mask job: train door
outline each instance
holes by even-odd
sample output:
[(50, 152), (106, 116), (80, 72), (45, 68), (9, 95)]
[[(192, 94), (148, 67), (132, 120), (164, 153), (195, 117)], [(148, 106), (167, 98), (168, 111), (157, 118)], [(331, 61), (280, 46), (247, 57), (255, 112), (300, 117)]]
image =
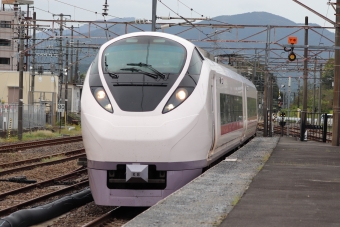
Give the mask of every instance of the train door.
[(215, 146), (216, 142), (217, 130), (217, 111), (216, 104), (217, 100), (216, 91), (216, 75), (212, 73), (211, 78), (210, 94), (211, 98), (211, 118), (212, 120), (211, 129), (212, 138), (211, 145), (209, 153), (209, 157), (214, 154)]

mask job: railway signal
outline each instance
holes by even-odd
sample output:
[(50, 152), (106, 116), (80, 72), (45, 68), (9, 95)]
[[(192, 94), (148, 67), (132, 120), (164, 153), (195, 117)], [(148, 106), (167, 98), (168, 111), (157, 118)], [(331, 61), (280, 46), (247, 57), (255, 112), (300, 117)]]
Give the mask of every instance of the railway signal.
[(294, 47), (294, 45), (297, 44), (298, 40), (299, 39), (295, 36), (289, 36), (288, 39), (288, 44), (292, 45), (291, 48), (292, 49), (286, 49), (286, 47), (284, 47), (284, 51), (289, 52), (290, 52), (288, 56), (288, 60), (290, 61), (294, 61), (296, 60), (296, 56), (294, 52), (293, 53)]

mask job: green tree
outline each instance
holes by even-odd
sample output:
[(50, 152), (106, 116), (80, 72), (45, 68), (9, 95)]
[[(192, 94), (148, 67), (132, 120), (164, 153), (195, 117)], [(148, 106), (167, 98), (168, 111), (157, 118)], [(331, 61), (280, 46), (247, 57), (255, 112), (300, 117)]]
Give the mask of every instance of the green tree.
[(322, 88), (326, 89), (332, 89), (332, 83), (334, 80), (334, 58), (330, 58), (332, 59), (329, 59), (324, 67), (324, 71), (322, 75)]

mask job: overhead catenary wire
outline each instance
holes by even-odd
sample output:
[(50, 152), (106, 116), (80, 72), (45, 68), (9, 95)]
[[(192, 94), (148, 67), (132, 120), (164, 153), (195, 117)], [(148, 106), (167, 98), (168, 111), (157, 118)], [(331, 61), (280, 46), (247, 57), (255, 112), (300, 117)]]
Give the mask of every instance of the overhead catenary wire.
[[(179, 14), (177, 13), (167, 5), (166, 4), (161, 1), (163, 0), (157, 0), (167, 8), (178, 16), (182, 18), (184, 20), (189, 24), (199, 31), (201, 33), (207, 37), (207, 39), (208, 37), (209, 39), (208, 34), (206, 34), (200, 29), (187, 19)], [(224, 52), (226, 53), (225, 50)]]

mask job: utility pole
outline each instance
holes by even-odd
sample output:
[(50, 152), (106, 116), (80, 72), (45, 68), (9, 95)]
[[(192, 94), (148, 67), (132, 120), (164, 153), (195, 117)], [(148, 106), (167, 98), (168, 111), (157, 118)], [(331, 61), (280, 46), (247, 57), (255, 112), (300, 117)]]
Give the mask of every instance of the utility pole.
[(59, 51), (58, 56), (59, 80), (59, 98), (58, 103), (61, 103), (62, 97), (62, 92), (63, 74), (63, 59), (62, 46), (63, 24), (63, 14), (60, 14), (60, 21), (59, 38)]
[(157, 15), (156, 17), (157, 5), (157, 0), (153, 0), (152, 5), (152, 31), (156, 31), (156, 19)]
[(255, 49), (255, 57), (253, 70), (252, 83), (254, 83), (255, 78), (257, 71), (257, 49)]
[(316, 106), (316, 71), (317, 63), (317, 59), (315, 56), (314, 63), (314, 74), (313, 89), (313, 97), (312, 112), (313, 113), (312, 116), (312, 124), (315, 124), (315, 114), (316, 110), (315, 112)]
[(272, 120), (273, 107), (272, 109), (273, 105), (273, 85), (272, 87), (273, 81), (273, 75), (271, 75), (273, 74), (269, 75), (269, 90), (268, 94), (269, 93), (268, 97), (269, 97), (268, 101), (269, 107), (269, 137), (272, 137), (273, 127), (272, 122), (273, 118)]
[(300, 108), (300, 76), (298, 79), (298, 108)]
[(65, 78), (65, 115), (67, 119), (67, 115), (68, 109), (67, 110), (68, 99), (68, 83), (69, 79), (68, 70), (69, 72), (68, 68), (69, 62), (68, 64), (69, 50), (69, 41), (67, 41), (66, 48), (66, 61)]
[[(334, 74), (334, 83), (333, 114), (333, 121), (332, 140), (332, 146), (339, 146), (340, 128), (340, 51), (339, 49), (335, 49), (335, 60), (334, 69), (335, 73)], [(336, 11), (335, 38), (335, 46), (340, 46), (340, 0), (336, 0)]]
[(322, 69), (323, 65), (321, 64), (320, 63), (320, 68), (319, 83), (319, 93), (318, 97), (319, 95), (318, 100), (318, 111), (320, 114), (322, 110), (321, 109), (321, 99), (322, 93), (321, 91), (322, 87), (321, 89), (322, 81)]
[(76, 51), (75, 67), (73, 68), (75, 68), (74, 71), (74, 79), (75, 77), (74, 81), (75, 83), (79, 83), (78, 73), (79, 69), (77, 68), (79, 68), (78, 64), (79, 58), (79, 40), (77, 40)]
[[(308, 60), (308, 29), (306, 26), (305, 31), (304, 45), (307, 46), (305, 49), (304, 47), (304, 67), (303, 84), (303, 106), (301, 114), (301, 118), (300, 137), (300, 141), (304, 141), (305, 128), (307, 117), (307, 79), (308, 73), (307, 68)], [(305, 25), (308, 26), (308, 18), (306, 15), (305, 20)]]
[(71, 15), (57, 14), (53, 14), (53, 16), (59, 16), (60, 18), (59, 39), (59, 51), (58, 55), (59, 75), (59, 98), (58, 103), (61, 103), (62, 97), (62, 92), (63, 74), (63, 54), (62, 50), (63, 38), (62, 39), (63, 33), (63, 27), (64, 17), (71, 17)]
[(266, 48), (265, 67), (265, 71), (264, 86), (264, 90), (263, 107), (264, 125), (264, 132), (263, 136), (266, 137), (268, 136), (268, 112), (267, 108), (268, 96), (268, 65), (269, 51), (270, 33), (270, 27), (268, 24), (267, 29), (267, 37)]
[(74, 60), (73, 56), (74, 52), (73, 54), (74, 46), (74, 41), (73, 37), (74, 33), (73, 32), (74, 27), (72, 24), (71, 29), (71, 43), (70, 41), (71, 48), (71, 52), (70, 59), (71, 57), (70, 63), (71, 65), (70, 70), (67, 71), (70, 73), (70, 81), (72, 82), (74, 81), (73, 68), (73, 60)]
[(290, 111), (290, 107), (291, 91), (291, 78), (289, 75), (288, 82), (288, 98), (287, 102), (288, 106), (288, 111), (287, 118), (288, 116), (287, 127), (287, 136), (289, 136), (289, 125)]
[(32, 61), (31, 78), (31, 96), (30, 100), (31, 104), (34, 104), (34, 90), (35, 85), (36, 61), (36, 46), (35, 48), (36, 40), (36, 12), (33, 12), (33, 29), (32, 46), (33, 44), (32, 53)]
[[(322, 81), (322, 69), (323, 65), (321, 64), (320, 63), (320, 68), (319, 83), (319, 88), (318, 103), (318, 113), (322, 114), (320, 113), (322, 112), (321, 107), (321, 98), (322, 94), (321, 89), (322, 89), (321, 87), (322, 83), (321, 85)], [(318, 119), (318, 123), (320, 126), (321, 117), (319, 117)]]
[(25, 22), (21, 21), (19, 28), (20, 47), (20, 51), (19, 68), (19, 98), (18, 117), (18, 139), (21, 140), (22, 140), (23, 127), (23, 73), (24, 49), (24, 23)]

